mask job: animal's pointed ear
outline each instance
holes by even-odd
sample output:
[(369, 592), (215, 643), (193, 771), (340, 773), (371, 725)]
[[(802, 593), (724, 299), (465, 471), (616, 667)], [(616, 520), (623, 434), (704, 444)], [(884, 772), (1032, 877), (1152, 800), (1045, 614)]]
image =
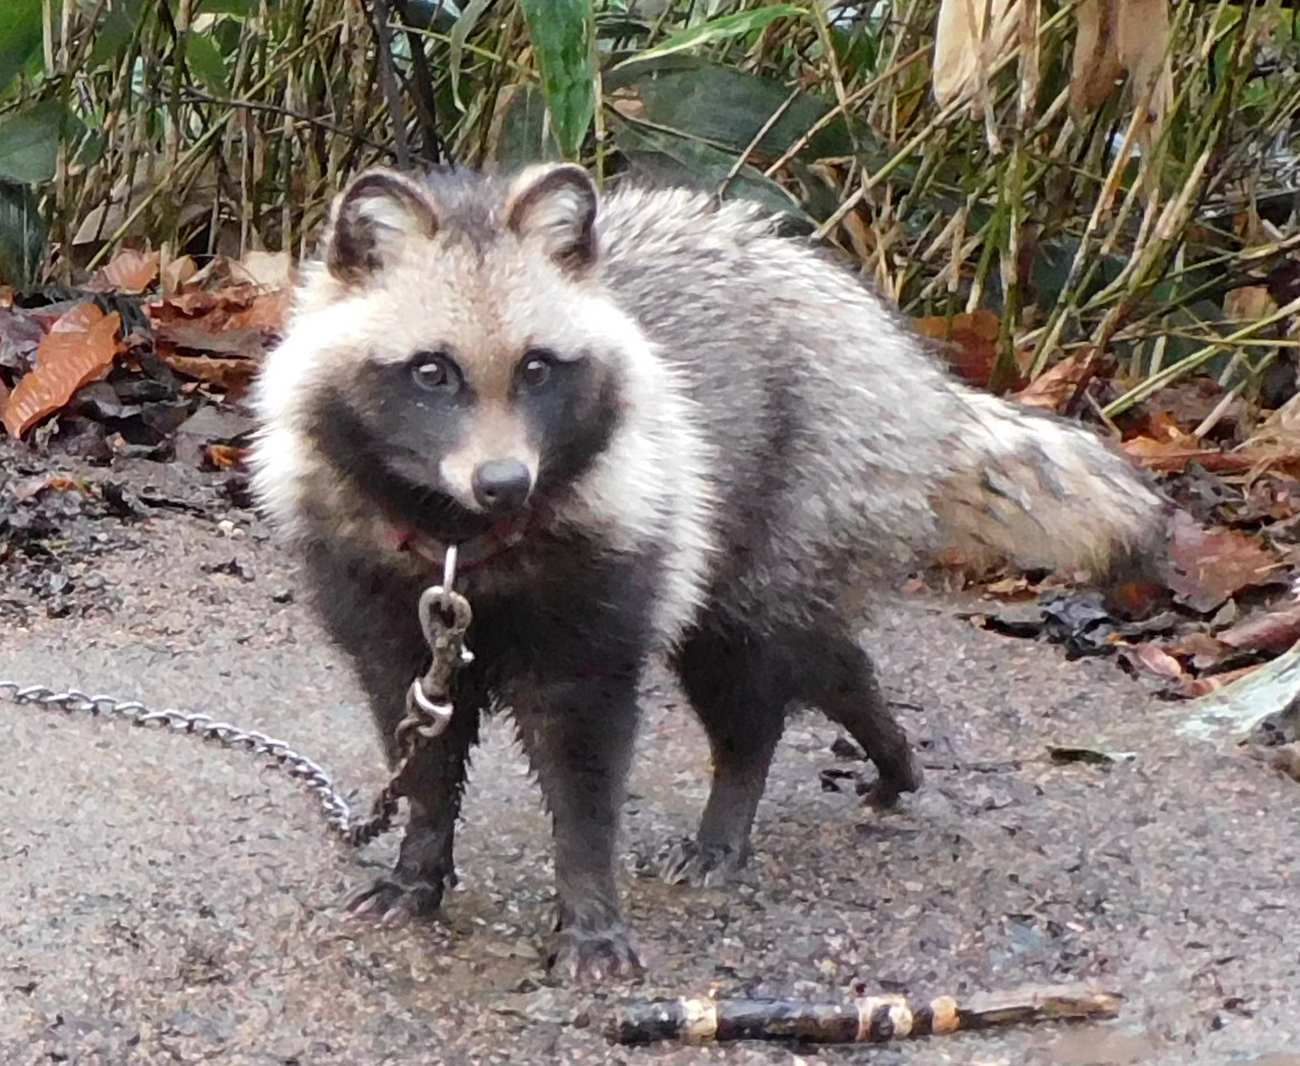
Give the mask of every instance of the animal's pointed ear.
[(360, 174), (343, 192), (336, 201), (326, 242), (325, 262), (330, 273), (346, 284), (360, 284), (392, 264), (408, 241), (416, 237), (429, 238), (436, 233), (438, 222), (430, 196), (417, 182), (392, 171), (377, 169)]
[(596, 254), (595, 220), (598, 202), (595, 186), (586, 171), (574, 164), (551, 164), (531, 167), (521, 172), (511, 186), (505, 209), (506, 225), (523, 240), (537, 240), (547, 255), (569, 274), (581, 274), (593, 261)]

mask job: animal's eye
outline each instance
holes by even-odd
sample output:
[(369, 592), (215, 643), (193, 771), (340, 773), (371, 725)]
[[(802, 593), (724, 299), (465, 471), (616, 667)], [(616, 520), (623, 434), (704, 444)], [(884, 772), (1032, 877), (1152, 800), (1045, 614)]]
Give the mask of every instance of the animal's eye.
[(537, 349), (527, 352), (520, 366), (520, 378), (528, 388), (537, 388), (546, 383), (550, 376), (556, 359), (553, 354), (545, 350)]
[(411, 361), (411, 372), (413, 380), (422, 389), (435, 392), (444, 391), (454, 391), (460, 382), (456, 369), (448, 356), (439, 352), (424, 352), (419, 354)]

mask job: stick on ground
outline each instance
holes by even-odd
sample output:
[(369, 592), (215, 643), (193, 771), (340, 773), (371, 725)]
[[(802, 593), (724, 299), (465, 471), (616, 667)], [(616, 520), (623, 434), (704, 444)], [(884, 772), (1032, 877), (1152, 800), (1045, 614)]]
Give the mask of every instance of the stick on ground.
[(755, 1039), (826, 1043), (882, 1042), (908, 1037), (1065, 1019), (1094, 1020), (1114, 1018), (1119, 1012), (1119, 994), (1081, 985), (1031, 986), (1009, 992), (977, 994), (962, 1002), (945, 995), (913, 1008), (903, 996), (857, 994), (851, 1003), (821, 1004), (775, 999), (738, 999), (691, 997), (626, 1003), (616, 1011), (605, 1031), (610, 1043), (641, 1044), (670, 1039), (691, 1043)]

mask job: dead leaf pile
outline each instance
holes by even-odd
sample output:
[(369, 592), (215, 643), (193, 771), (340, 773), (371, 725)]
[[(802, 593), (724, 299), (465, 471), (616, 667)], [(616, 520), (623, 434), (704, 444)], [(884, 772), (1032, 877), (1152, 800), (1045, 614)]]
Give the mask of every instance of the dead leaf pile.
[(252, 422), (241, 404), (265, 353), (277, 341), (289, 304), (291, 283), (288, 256), (252, 252), (244, 263), (217, 257), (201, 268), (189, 257), (163, 264), (158, 254), (124, 250), (77, 289), (49, 288), (13, 295), (8, 306), (0, 306), (0, 419), (10, 436), (105, 462), (115, 454), (142, 454), (157, 458), (180, 456), (224, 469), (239, 465)]

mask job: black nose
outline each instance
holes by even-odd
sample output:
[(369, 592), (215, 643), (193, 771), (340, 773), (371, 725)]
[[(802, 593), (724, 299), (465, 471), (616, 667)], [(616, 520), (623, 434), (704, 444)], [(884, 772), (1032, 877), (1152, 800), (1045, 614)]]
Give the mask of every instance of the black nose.
[(490, 511), (507, 511), (517, 509), (525, 503), (531, 490), (532, 478), (528, 467), (517, 459), (488, 461), (478, 466), (473, 475), (472, 484), (475, 497), (481, 506)]

